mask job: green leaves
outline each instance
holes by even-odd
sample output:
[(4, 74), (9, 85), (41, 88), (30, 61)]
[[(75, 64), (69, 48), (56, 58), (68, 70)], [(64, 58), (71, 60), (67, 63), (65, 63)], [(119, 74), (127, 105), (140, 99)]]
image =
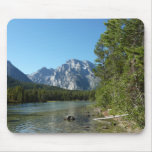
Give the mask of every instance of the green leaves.
[(97, 64), (96, 68), (94, 71), (95, 75), (101, 78), (100, 88), (97, 89), (96, 94), (96, 100), (98, 105), (105, 109), (110, 107), (114, 113), (129, 113), (131, 118), (129, 119), (136, 121), (138, 125), (142, 128), (144, 123), (144, 45), (144, 25), (140, 20), (136, 19), (112, 19), (105, 23), (107, 29), (105, 33), (100, 35), (101, 37), (96, 46), (94, 52), (97, 56), (96, 62)]
[(19, 103), (36, 102), (43, 102), (55, 100), (56, 101), (63, 101), (80, 100), (90, 100), (94, 101), (95, 99), (95, 92), (94, 90), (90, 91), (75, 90), (57, 89), (59, 90), (55, 89), (54, 90), (52, 89), (50, 90), (46, 88), (38, 88), (34, 87), (29, 89), (24, 89), (20, 83), (20, 86), (16, 86), (14, 87), (8, 88), (7, 99), (8, 103)]

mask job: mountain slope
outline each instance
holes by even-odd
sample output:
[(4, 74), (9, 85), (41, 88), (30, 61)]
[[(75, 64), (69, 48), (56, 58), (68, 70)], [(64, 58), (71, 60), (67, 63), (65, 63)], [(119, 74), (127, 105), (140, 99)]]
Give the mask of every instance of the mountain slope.
[(31, 82), (31, 80), (22, 72), (13, 65), (12, 64), (10, 61), (7, 61), (7, 75), (13, 78), (22, 82)]
[(34, 82), (44, 84), (48, 84), (49, 78), (54, 72), (54, 69), (48, 69), (44, 67), (42, 68), (36, 72), (30, 75), (28, 75), (28, 78), (32, 80)]
[(12, 88), (18, 86), (20, 86), (24, 88), (25, 89), (39, 89), (54, 90), (64, 90), (64, 89), (54, 86), (50, 86), (42, 84), (38, 84), (31, 82), (22, 82), (12, 78), (12, 77), (7, 76), (7, 88)]
[(82, 61), (74, 59), (72, 59), (68, 61), (67, 62), (56, 69), (51, 69), (43, 68), (34, 73), (30, 75), (28, 75), (29, 79), (36, 83), (40, 83), (49, 85), (53, 86), (57, 86), (63, 88), (71, 90), (89, 90), (94, 89), (97, 85), (99, 81), (99, 78), (95, 77), (92, 71), (92, 70), (95, 66), (94, 64), (88, 61)]

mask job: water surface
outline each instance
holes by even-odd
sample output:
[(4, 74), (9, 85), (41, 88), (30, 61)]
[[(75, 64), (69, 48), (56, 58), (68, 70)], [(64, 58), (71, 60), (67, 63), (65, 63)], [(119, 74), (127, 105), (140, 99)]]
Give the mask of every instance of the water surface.
[[(88, 111), (87, 106), (91, 104), (91, 102), (85, 101), (56, 101), (58, 102), (37, 103), (30, 103), (14, 105), (8, 105), (8, 126), (9, 130), (13, 132), (26, 133), (37, 133), (35, 132), (42, 133), (74, 133), (91, 132), (95, 132), (94, 129), (95, 122), (92, 119), (90, 115), (90, 111)], [(75, 117), (75, 121), (66, 121), (65, 122), (64, 117), (68, 115), (71, 115)]]
[[(96, 117), (89, 107), (89, 105), (93, 104), (92, 102), (86, 101), (55, 101), (57, 102), (37, 103), (31, 103), (12, 105), (8, 105), (8, 118), (7, 120), (8, 124), (8, 128), (11, 132), (20, 133), (89, 133), (108, 132), (125, 132), (119, 127), (115, 126), (113, 127), (111, 120), (97, 121), (96, 121), (92, 119)], [(64, 120), (65, 116), (68, 116), (66, 115), (71, 115), (75, 117), (75, 121), (68, 121)]]

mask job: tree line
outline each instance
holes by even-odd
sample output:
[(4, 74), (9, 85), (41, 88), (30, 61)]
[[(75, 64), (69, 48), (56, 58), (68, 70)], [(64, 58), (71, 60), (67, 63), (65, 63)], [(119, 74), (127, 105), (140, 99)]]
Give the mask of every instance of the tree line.
[(99, 40), (96, 45), (94, 52), (97, 56), (96, 63), (96, 67), (94, 70), (95, 75), (99, 77), (101, 80), (100, 84), (96, 91), (95, 96), (96, 101), (97, 105), (103, 109), (112, 109), (110, 113), (116, 114), (120, 114), (129, 113), (129, 119), (134, 121), (142, 128), (144, 127), (145, 119), (144, 115), (145, 111), (144, 94), (144, 26), (141, 20), (135, 19), (110, 19), (107, 23), (105, 23), (106, 27), (106, 31), (102, 34)]
[(20, 82), (9, 77), (8, 76), (8, 81), (7, 98), (7, 102), (10, 103), (22, 103), (39, 102), (56, 101), (61, 101), (86, 100), (94, 100), (95, 92), (96, 91), (86, 91), (74, 90), (70, 90), (62, 89), (58, 87), (55, 87), (44, 85), (32, 83)]

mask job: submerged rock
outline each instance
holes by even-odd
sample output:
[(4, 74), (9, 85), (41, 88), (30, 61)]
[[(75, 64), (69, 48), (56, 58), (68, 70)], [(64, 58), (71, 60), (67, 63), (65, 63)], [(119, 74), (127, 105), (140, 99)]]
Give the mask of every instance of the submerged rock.
[(112, 124), (115, 126), (118, 124), (114, 123)]
[(91, 128), (88, 126), (84, 126), (84, 128)]
[(69, 116), (71, 115), (67, 116), (64, 118), (64, 120), (73, 121), (75, 120), (75, 117), (73, 116)]

